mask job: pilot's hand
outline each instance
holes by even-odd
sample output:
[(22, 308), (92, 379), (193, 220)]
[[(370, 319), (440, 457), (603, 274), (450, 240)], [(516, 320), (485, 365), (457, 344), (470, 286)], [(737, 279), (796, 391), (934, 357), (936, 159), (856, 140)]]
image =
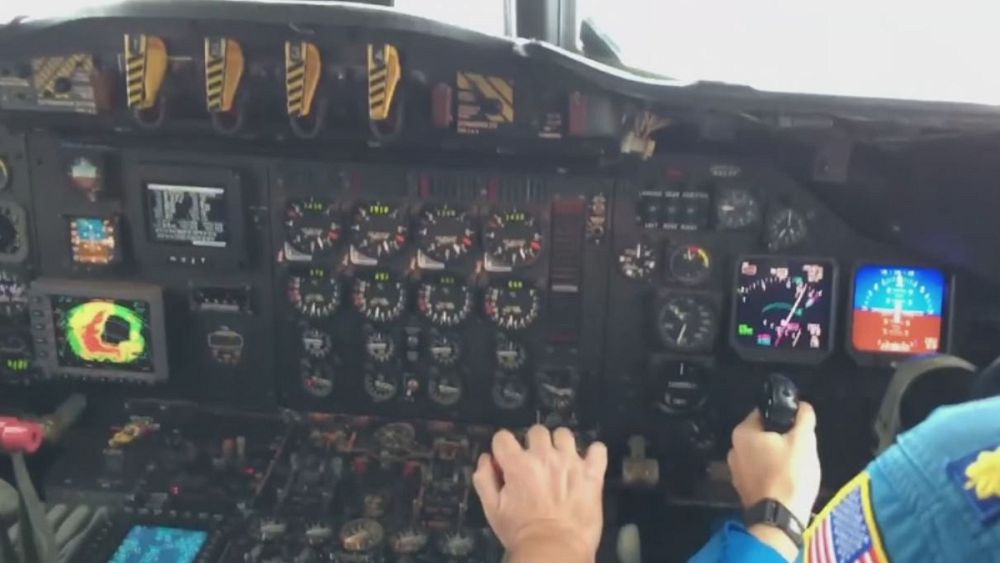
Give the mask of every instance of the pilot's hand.
[(607, 461), (607, 448), (599, 442), (592, 444), (583, 458), (578, 454), (574, 433), (563, 427), (551, 433), (543, 426), (537, 425), (528, 430), (525, 449), (509, 431), (501, 430), (493, 437), (492, 454), (481, 455), (473, 480), (490, 526), (508, 552), (508, 559), (511, 563), (532, 561), (556, 561), (570, 563), (594, 561), (602, 530), (602, 490)]
[[(756, 409), (732, 431), (732, 446), (727, 461), (744, 510), (767, 498), (779, 501), (795, 515), (803, 525), (808, 525), (810, 513), (819, 491), (821, 472), (815, 431), (816, 421), (815, 411), (809, 403), (801, 401), (794, 427), (786, 434), (764, 431), (760, 412)], [(776, 549), (789, 559), (793, 559), (797, 551), (794, 545), (780, 530), (766, 526), (754, 526), (749, 531)]]

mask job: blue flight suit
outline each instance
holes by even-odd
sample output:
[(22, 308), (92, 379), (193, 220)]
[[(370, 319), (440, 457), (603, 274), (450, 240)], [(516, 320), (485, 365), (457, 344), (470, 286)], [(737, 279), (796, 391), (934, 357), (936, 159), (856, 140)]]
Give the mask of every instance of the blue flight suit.
[[(842, 488), (813, 521), (805, 535), (805, 545), (797, 560), (807, 563), (938, 563), (957, 562), (1000, 563), (1000, 396), (963, 404), (939, 408), (924, 422), (898, 438), (895, 444), (871, 462), (863, 472)], [(740, 522), (731, 519), (723, 525), (703, 548), (689, 560), (694, 563), (782, 563), (783, 559), (778, 553), (749, 534)]]

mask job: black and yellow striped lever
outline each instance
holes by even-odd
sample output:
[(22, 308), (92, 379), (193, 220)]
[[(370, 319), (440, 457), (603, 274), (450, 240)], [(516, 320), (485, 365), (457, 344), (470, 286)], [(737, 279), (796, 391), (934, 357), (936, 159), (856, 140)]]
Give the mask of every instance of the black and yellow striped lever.
[(166, 75), (168, 64), (168, 53), (164, 41), (159, 37), (143, 34), (124, 34), (124, 43), (127, 103), (128, 107), (137, 110), (146, 110), (154, 107), (157, 103), (160, 91)]
[(369, 44), (367, 58), (369, 115), (370, 121), (379, 122), (389, 119), (394, 99), (401, 77), (402, 72), (399, 54), (397, 48), (390, 44)]
[(245, 62), (243, 52), (239, 43), (233, 39), (222, 37), (208, 37), (204, 39), (206, 102), (208, 111), (212, 113), (229, 112), (234, 109), (237, 95), (245, 69)]
[(307, 41), (285, 41), (285, 67), (287, 112), (290, 118), (298, 118), (309, 117), (313, 111), (313, 106), (322, 73), (322, 64), (320, 52), (317, 46)]

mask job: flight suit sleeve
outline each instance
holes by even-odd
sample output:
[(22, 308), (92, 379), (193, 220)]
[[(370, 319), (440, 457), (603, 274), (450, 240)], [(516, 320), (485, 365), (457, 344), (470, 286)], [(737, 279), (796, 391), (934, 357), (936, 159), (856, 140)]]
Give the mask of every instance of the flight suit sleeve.
[(742, 523), (734, 519), (729, 519), (715, 532), (705, 546), (689, 559), (689, 563), (786, 563), (785, 559), (775, 550), (762, 542), (748, 532)]

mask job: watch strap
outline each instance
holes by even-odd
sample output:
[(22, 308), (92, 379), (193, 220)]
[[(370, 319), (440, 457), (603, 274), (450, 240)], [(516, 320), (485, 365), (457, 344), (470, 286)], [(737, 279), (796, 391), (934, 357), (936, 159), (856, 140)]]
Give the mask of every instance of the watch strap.
[(802, 536), (805, 530), (805, 526), (790, 510), (777, 500), (771, 499), (763, 499), (744, 511), (743, 517), (745, 525), (749, 527), (758, 524), (763, 524), (777, 528), (787, 535), (796, 547), (800, 548), (804, 545)]

